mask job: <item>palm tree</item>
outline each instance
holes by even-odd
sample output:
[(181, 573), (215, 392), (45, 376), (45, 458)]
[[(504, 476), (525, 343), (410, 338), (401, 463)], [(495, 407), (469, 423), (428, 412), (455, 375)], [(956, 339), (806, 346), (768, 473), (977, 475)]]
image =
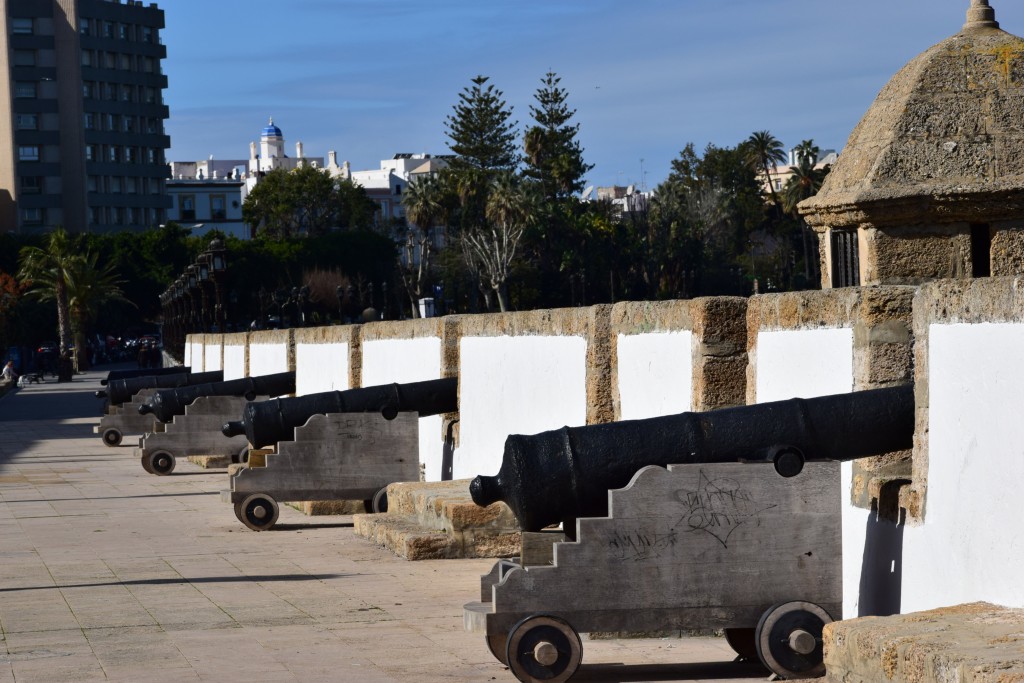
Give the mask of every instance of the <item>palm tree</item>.
[(487, 224), (476, 230), (465, 232), (462, 237), (464, 251), (468, 262), (477, 264), (481, 272), (486, 275), (499, 303), (501, 312), (508, 311), (506, 284), (520, 240), (528, 225), (535, 219), (539, 212), (538, 202), (534, 188), (526, 184), (513, 173), (506, 171), (497, 175), (488, 194), (485, 211)]
[(427, 175), (412, 182), (407, 186), (402, 202), (407, 219), (411, 224), (407, 226), (403, 250), (399, 255), (399, 271), (411, 301), (413, 317), (418, 317), (419, 311), (417, 300), (423, 296), (427, 278), (429, 274), (432, 251), (432, 230), (439, 220), (446, 222), (448, 210), (443, 184), (437, 176)]
[(794, 216), (799, 222), (801, 226), (804, 256), (805, 276), (811, 281), (811, 250), (809, 244), (812, 240), (806, 221), (798, 215), (797, 207), (800, 202), (817, 194), (830, 169), (829, 165), (815, 167), (819, 149), (810, 141), (804, 141), (797, 149), (798, 165), (790, 167), (791, 176), (784, 187), (782, 199), (784, 210)]
[(19, 253), (20, 258), (19, 279), (29, 283), (29, 293), (41, 300), (54, 300), (57, 306), (59, 350), (62, 357), (71, 345), (72, 335), (67, 282), (69, 271), (75, 267), (82, 257), (77, 251), (75, 242), (62, 227), (57, 227), (48, 237), (44, 248), (30, 246), (22, 247)]
[(122, 282), (111, 263), (100, 267), (96, 253), (86, 253), (83, 257), (76, 259), (68, 270), (67, 292), (72, 331), (77, 351), (76, 355), (79, 369), (87, 367), (86, 336), (89, 327), (95, 320), (100, 307), (105, 304), (116, 301), (136, 305), (126, 298), (119, 286)]
[(765, 182), (768, 184), (773, 203), (777, 209), (781, 206), (773, 184), (770, 169), (783, 163), (787, 160), (783, 144), (768, 131), (755, 131), (746, 142), (747, 162), (753, 170), (764, 174)]

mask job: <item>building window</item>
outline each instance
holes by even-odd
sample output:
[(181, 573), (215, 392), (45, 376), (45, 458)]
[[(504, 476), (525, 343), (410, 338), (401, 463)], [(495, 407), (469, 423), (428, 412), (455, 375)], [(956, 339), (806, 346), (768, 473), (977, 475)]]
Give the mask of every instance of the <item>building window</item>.
[(120, 157), (119, 147), (115, 145), (110, 145), (108, 148), (108, 160), (111, 162), (118, 162)]
[(131, 56), (123, 53), (120, 57), (120, 69), (123, 70), (128, 71), (132, 70), (132, 61)]
[(84, 18), (80, 18), (79, 27), (80, 35), (85, 36), (90, 36), (91, 32), (90, 21)]
[(22, 66), (31, 67), (36, 66), (36, 52), (33, 50), (15, 50), (13, 57), (14, 66)]
[(21, 189), (22, 194), (38, 194), (42, 192), (43, 180), (42, 176), (24, 176), (20, 177)]
[(224, 195), (211, 195), (210, 198), (211, 216), (211, 220), (220, 221), (226, 220), (226, 199)]
[(143, 62), (143, 66), (144, 72), (149, 73), (153, 73), (155, 69), (155, 62), (154, 58), (150, 57), (145, 57)]
[(135, 127), (134, 122), (135, 118), (133, 116), (129, 116), (125, 115), (123, 119), (123, 132), (134, 132)]
[(109, 189), (110, 193), (120, 194), (122, 190), (122, 184), (120, 176), (113, 176), (109, 178), (110, 183), (110, 187)]
[(108, 38), (114, 38), (114, 25), (112, 22), (104, 21), (103, 24), (103, 37)]
[(40, 157), (40, 147), (35, 145), (18, 146), (18, 161), (39, 161)]
[(157, 159), (156, 150), (153, 148), (147, 148), (147, 164), (157, 164)]
[(81, 62), (82, 66), (89, 67), (93, 66), (94, 62), (94, 58), (92, 50), (82, 50), (81, 57)]
[(103, 64), (105, 68), (110, 69), (116, 69), (116, 53), (109, 52), (105, 52), (103, 55)]
[(94, 113), (90, 112), (85, 112), (83, 116), (84, 120), (84, 126), (85, 130), (95, 130), (95, 117)]
[(99, 186), (100, 184), (97, 176), (89, 175), (87, 179), (87, 187), (88, 191), (93, 193), (98, 192)]
[(156, 103), (156, 90), (150, 86), (145, 89), (145, 103), (152, 104)]
[(124, 149), (124, 162), (129, 163), (135, 163), (135, 159), (134, 148), (130, 146), (126, 146)]
[(133, 98), (133, 90), (132, 86), (128, 85), (121, 85), (121, 102), (131, 102)]
[(142, 27), (142, 38), (143, 42), (148, 43), (154, 43), (154, 33), (152, 27)]
[(34, 113), (16, 114), (16, 121), (17, 129), (22, 130), (38, 130), (38, 115)]
[(16, 17), (12, 19), (12, 33), (16, 35), (31, 35), (34, 33), (33, 18), (24, 18)]
[(129, 27), (125, 24), (118, 24), (118, 35), (121, 40), (128, 40), (128, 33)]
[(92, 82), (83, 82), (83, 99), (93, 99), (95, 94), (95, 84)]
[(85, 146), (85, 155), (86, 161), (91, 162), (96, 161), (97, 157), (97, 146), (93, 144), (90, 144)]
[(111, 225), (119, 225), (123, 224), (123, 209), (120, 207), (115, 207), (111, 209)]
[(36, 97), (36, 83), (32, 82), (26, 82), (23, 81), (15, 83), (15, 92), (14, 94), (15, 98), (20, 98), (24, 99)]
[(195, 220), (195, 195), (181, 195), (179, 199), (179, 207), (180, 218), (183, 220)]
[(22, 223), (28, 225), (40, 225), (43, 221), (43, 212), (41, 208), (26, 208), (22, 210)]
[(859, 286), (859, 262), (858, 239), (857, 230), (831, 230), (831, 246), (832, 268), (831, 279), (833, 288)]
[(129, 176), (125, 178), (125, 192), (128, 194), (136, 194), (138, 191), (137, 183), (137, 179), (133, 176)]

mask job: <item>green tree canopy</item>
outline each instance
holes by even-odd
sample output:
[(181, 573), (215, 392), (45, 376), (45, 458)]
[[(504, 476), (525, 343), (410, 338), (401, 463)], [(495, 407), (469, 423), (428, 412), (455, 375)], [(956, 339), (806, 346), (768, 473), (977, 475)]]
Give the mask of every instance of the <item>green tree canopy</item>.
[(323, 234), (333, 228), (366, 228), (371, 225), (376, 206), (362, 188), (348, 180), (333, 178), (328, 171), (305, 165), (293, 170), (275, 169), (265, 174), (247, 196), (242, 206), (243, 220), (255, 227), (258, 235), (271, 239), (278, 239), (299, 235), (313, 236)]

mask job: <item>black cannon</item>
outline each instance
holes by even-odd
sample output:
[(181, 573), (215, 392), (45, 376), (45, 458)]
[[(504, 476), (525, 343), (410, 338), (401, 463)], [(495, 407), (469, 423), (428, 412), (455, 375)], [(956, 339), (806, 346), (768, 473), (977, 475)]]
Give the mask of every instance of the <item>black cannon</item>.
[(608, 490), (625, 487), (636, 472), (648, 465), (758, 461), (773, 463), (780, 475), (793, 477), (801, 471), (804, 461), (827, 460), (844, 461), (911, 448), (915, 424), (913, 386), (902, 386), (808, 399), (795, 399), (719, 410), (556, 430), (534, 435), (512, 435), (507, 438), (501, 468), (496, 476), (478, 476), (469, 485), (473, 499), (481, 507), (502, 500), (512, 508), (523, 531), (538, 531), (553, 524), (570, 522), (579, 517), (601, 517), (607, 514)]
[(457, 377), (412, 383), (381, 385), (347, 390), (318, 393), (292, 398), (282, 398), (250, 403), (245, 406), (241, 420), (226, 423), (222, 430), (225, 436), (246, 435), (250, 444), (257, 448), (292, 439), (295, 428), (304, 425), (313, 414), (379, 412), (390, 420), (400, 412), (418, 412), (421, 417), (457, 411)]
[(102, 386), (107, 386), (110, 381), (125, 379), (144, 376), (153, 376), (190, 373), (192, 369), (188, 366), (174, 366), (163, 368), (157, 368), (122, 370), (115, 370), (108, 372), (107, 377), (100, 381)]
[(196, 373), (182, 373), (162, 375), (148, 375), (111, 381), (106, 391), (97, 391), (95, 395), (99, 398), (108, 398), (111, 405), (119, 405), (128, 401), (138, 392), (145, 389), (173, 388), (197, 384), (223, 381), (223, 370)]
[(199, 397), (225, 396), (244, 397), (250, 402), (258, 396), (275, 397), (295, 392), (296, 372), (283, 372), (274, 374), (201, 384), (191, 385), (168, 389), (159, 389), (137, 410), (141, 414), (152, 414), (163, 423), (171, 422), (176, 415), (184, 415), (186, 406), (191, 404)]

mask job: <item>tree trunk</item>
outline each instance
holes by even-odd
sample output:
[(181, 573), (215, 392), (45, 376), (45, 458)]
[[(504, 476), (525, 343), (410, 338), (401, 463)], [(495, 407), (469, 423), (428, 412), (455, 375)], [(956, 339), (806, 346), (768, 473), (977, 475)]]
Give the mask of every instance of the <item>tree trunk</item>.
[(58, 319), (59, 345), (59, 353), (61, 357), (70, 348), (72, 340), (71, 335), (70, 315), (66, 285), (62, 279), (62, 275), (59, 272), (56, 281), (56, 300)]
[(504, 284), (494, 286), (494, 290), (499, 306), (500, 312), (507, 312), (508, 309)]

